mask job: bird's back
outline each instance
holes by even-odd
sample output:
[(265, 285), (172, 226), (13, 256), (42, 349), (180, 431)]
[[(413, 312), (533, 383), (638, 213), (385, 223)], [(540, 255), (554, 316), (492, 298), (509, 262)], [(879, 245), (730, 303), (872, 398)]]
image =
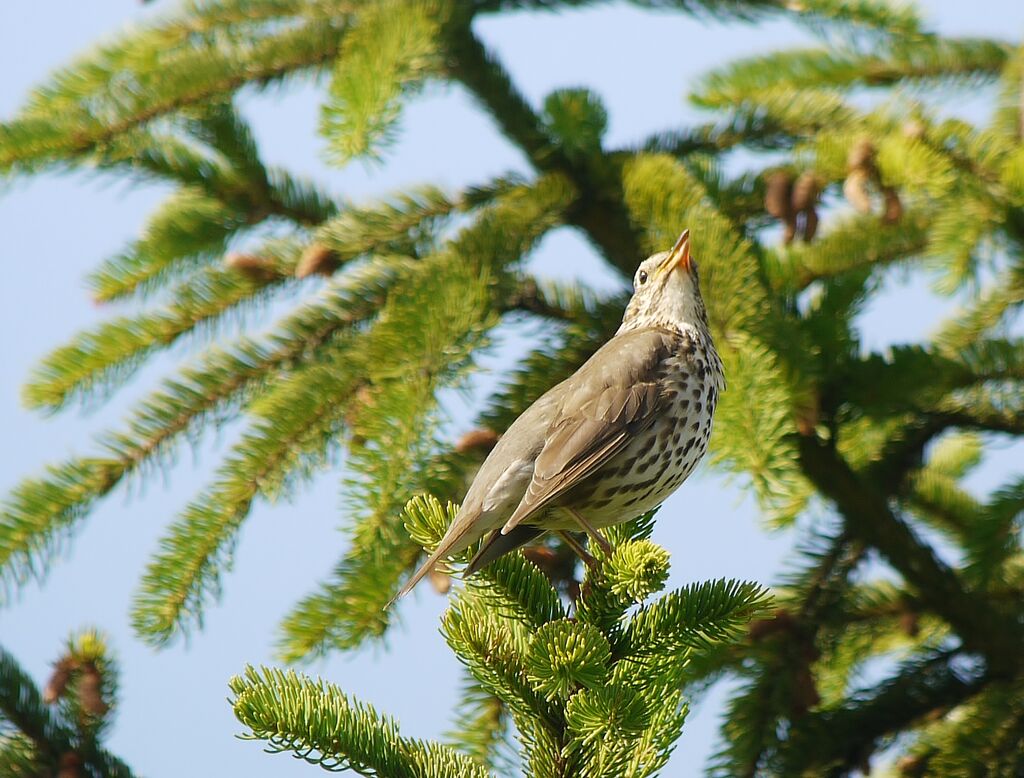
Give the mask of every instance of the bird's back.
[(679, 336), (662, 329), (643, 329), (620, 334), (610, 339), (571, 376), (547, 391), (519, 416), (500, 439), (481, 467), (466, 494), (457, 521), (474, 522), (473, 530), (459, 546), (465, 548), (487, 532), (503, 525), (519, 504), (533, 479), (537, 460), (550, 440), (556, 420), (563, 422), (581, 413), (600, 413), (609, 409), (596, 408), (593, 404), (602, 397), (612, 396), (618, 391), (645, 382), (657, 371), (657, 367), (680, 343)]

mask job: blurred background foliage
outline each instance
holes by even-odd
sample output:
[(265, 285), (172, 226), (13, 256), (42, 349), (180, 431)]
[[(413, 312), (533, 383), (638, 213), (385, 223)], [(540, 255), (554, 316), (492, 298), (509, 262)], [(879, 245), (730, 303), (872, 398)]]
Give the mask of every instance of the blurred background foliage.
[[(316, 582), (280, 626), (279, 654), (292, 662), (385, 639), (395, 612), (382, 609), (423, 552), (403, 524), (402, 507), (418, 491), (456, 501), (490, 444), (528, 403), (575, 368), (615, 330), (625, 300), (574, 281), (553, 281), (523, 260), (551, 229), (573, 227), (623, 277), (688, 225), (729, 383), (718, 414), (711, 459), (756, 495), (766, 525), (801, 534), (791, 574), (774, 583), (774, 611), (752, 623), (744, 638), (695, 651), (679, 683), (689, 696), (724, 678), (739, 679), (710, 771), (716, 775), (836, 775), (863, 769), (888, 748), (896, 775), (1019, 775), (1024, 769), (1022, 516), (1024, 483), (1020, 474), (980, 498), (962, 485), (994, 445), (1024, 432), (1024, 344), (1012, 324), (1024, 298), (1024, 48), (1004, 42), (931, 33), (911, 8), (874, 2), (734, 0), (656, 4), (746, 24), (785, 14), (819, 35), (821, 46), (739, 60), (694, 84), (691, 100), (707, 111), (707, 123), (667, 129), (626, 147), (608, 147), (602, 98), (587, 89), (558, 89), (534, 107), (474, 32), (474, 19), (506, 11), (587, 3), (289, 0), (185, 2), (179, 11), (102, 45), (51, 77), (0, 130), (0, 174), (13, 180), (45, 171), (85, 169), (123, 180), (166, 182), (174, 189), (129, 246), (94, 269), (89, 288), (112, 315), (44, 358), (23, 389), (24, 402), (47, 413), (110, 401), (137, 370), (164, 350), (193, 343), (198, 353), (84, 455), (62, 461), (12, 490), (0, 514), (0, 569), (9, 592), (42, 577), (96, 502), (128, 479), (153, 477), (180, 447), (239, 417), (247, 429), (210, 475), (209, 484), (170, 525), (138, 585), (131, 619), (139, 638), (160, 647), (201, 627), (205, 609), (219, 594), (240, 528), (255, 502), (289, 496), (321, 469), (344, 467), (346, 548), (329, 579)], [(266, 164), (235, 102), (237, 92), (312, 77), (324, 88), (320, 129), (335, 164), (386, 158), (408, 101), (430, 84), (458, 84), (530, 162), (535, 174), (499, 176), (458, 192), (423, 186), (369, 204), (339, 200), (316, 183)], [(70, 750), (96, 775), (121, 769), (74, 722), (36, 726), (45, 712), (7, 658), (1, 673), (4, 758), (57, 769)], [(929, 338), (876, 353), (862, 343), (857, 318), (894, 264), (963, 303)], [(443, 435), (439, 394), (466, 386), (497, 325), (522, 319), (544, 322), (545, 339), (508, 371), (472, 426)], [(526, 552), (567, 598), (575, 594), (576, 571), (555, 542)], [(466, 727), (506, 732), (501, 700), (468, 683)], [(942, 105), (982, 85), (995, 85), (996, 100), (981, 124), (950, 117)], [(237, 338), (212, 344), (200, 336), (240, 316), (253, 323)]]

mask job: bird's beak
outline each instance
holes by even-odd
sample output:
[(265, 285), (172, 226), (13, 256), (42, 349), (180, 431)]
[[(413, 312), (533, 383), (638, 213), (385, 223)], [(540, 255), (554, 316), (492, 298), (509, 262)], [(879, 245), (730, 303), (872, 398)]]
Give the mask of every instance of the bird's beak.
[(663, 262), (660, 269), (662, 273), (666, 272), (671, 269), (680, 268), (690, 273), (691, 268), (691, 260), (690, 251), (689, 230), (685, 229), (682, 233), (668, 255)]

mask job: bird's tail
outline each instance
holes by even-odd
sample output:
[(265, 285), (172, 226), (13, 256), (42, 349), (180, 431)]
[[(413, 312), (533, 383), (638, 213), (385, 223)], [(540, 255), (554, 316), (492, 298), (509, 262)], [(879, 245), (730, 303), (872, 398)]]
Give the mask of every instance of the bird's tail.
[(502, 534), (500, 529), (494, 530), (471, 560), (463, 572), (463, 577), (470, 576), (500, 557), (530, 542), (545, 531), (541, 528), (530, 525), (520, 524), (507, 534)]
[(460, 530), (458, 519), (456, 519), (435, 550), (416, 571), (389, 602), (384, 606), (386, 611), (393, 603), (407, 594), (431, 571), (442, 558), (467, 548), (474, 540), (466, 538), (466, 533)]
[(393, 603), (400, 599), (410, 592), (434, 567), (448, 550), (440, 546), (439, 549), (429, 556), (425, 562), (421, 565), (407, 582), (402, 587), (398, 592), (385, 606), (385, 610), (390, 607)]
[[(499, 557), (529, 542), (545, 531), (531, 525), (519, 525), (508, 534), (502, 534), (499, 528), (494, 530), (463, 572), (463, 577), (470, 576)], [(446, 535), (435, 552), (425, 561), (392, 599), (386, 604), (385, 609), (412, 590), (434, 567), (444, 556), (458, 552), (472, 543), (466, 543), (464, 537), (457, 536), (450, 540)]]

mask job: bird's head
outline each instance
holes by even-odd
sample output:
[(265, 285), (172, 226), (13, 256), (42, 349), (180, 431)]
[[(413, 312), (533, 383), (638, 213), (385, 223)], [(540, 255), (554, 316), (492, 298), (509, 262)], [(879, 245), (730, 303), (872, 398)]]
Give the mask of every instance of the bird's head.
[(707, 331), (707, 315), (700, 291), (697, 266), (690, 252), (689, 230), (684, 230), (671, 251), (657, 253), (642, 262), (634, 275), (634, 293), (626, 309), (619, 332), (649, 327), (662, 327), (678, 331), (696, 329), (703, 333)]

